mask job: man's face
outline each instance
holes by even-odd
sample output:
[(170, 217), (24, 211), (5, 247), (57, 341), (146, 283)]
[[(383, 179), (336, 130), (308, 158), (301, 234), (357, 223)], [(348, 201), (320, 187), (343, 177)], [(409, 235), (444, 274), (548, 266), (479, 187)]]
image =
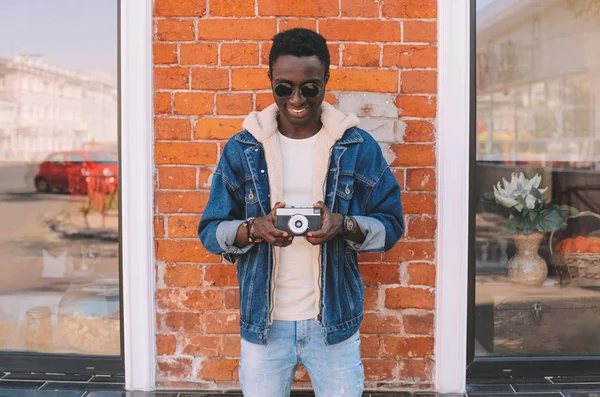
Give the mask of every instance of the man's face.
[[(325, 95), (325, 86), (327, 82), (324, 67), (316, 55), (299, 57), (288, 55), (283, 55), (278, 57), (272, 66), (271, 84), (274, 91), (273, 95), (280, 112), (281, 116), (285, 117), (290, 123), (297, 125), (307, 125), (320, 117), (320, 107)], [(301, 87), (309, 83), (316, 84), (320, 89), (316, 97), (304, 97), (301, 93)], [(278, 96), (275, 92), (275, 87), (282, 83), (290, 86), (295, 89), (290, 97), (284, 97)]]

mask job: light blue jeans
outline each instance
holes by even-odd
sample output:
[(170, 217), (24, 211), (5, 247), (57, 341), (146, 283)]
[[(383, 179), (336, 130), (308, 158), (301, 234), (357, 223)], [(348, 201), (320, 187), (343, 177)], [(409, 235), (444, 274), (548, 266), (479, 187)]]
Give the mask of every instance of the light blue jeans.
[(241, 356), (239, 368), (239, 377), (244, 397), (289, 397), (297, 363), (302, 363), (308, 372), (316, 397), (359, 397), (363, 394), (364, 372), (360, 356), (360, 340), (358, 332), (348, 339), (338, 344), (327, 346), (324, 342), (324, 336), (321, 325), (316, 320), (304, 320), (300, 321), (274, 321), (270, 330), (268, 345), (259, 345), (241, 340)]

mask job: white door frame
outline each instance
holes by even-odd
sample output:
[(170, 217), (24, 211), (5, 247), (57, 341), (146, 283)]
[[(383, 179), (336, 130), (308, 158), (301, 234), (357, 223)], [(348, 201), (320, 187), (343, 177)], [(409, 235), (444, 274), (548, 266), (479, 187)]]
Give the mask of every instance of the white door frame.
[(153, 167), (153, 95), (152, 72), (152, 0), (120, 0), (120, 79), (121, 111), (121, 219), (123, 318), (125, 365), (125, 386), (127, 390), (151, 390), (155, 388), (156, 349), (155, 344), (155, 269), (153, 234)]
[[(155, 284), (153, 230), (153, 164), (152, 2), (147, 0), (121, 0), (120, 18), (121, 72), (121, 163), (123, 279), (123, 295), (126, 390), (153, 390), (155, 386), (155, 315), (154, 298)], [(438, 66), (439, 78), (437, 136), (438, 164), (438, 209), (435, 370), (435, 390), (444, 393), (461, 393), (465, 390), (467, 333), (468, 253), (469, 95), (470, 0), (438, 0)]]
[(466, 375), (468, 280), (469, 146), (470, 16), (470, 0), (438, 0), (438, 88), (437, 148), (438, 159), (437, 176), (438, 182), (437, 281), (436, 290), (435, 365), (435, 389), (441, 393), (461, 393), (465, 391)]

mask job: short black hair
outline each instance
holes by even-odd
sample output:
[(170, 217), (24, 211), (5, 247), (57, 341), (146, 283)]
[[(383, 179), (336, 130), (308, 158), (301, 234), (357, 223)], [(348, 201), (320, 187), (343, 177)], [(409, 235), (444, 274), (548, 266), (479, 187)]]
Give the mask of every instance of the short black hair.
[(269, 73), (272, 73), (272, 69), (273, 65), (280, 55), (290, 55), (299, 57), (316, 55), (324, 67), (326, 77), (329, 73), (330, 61), (330, 55), (329, 50), (326, 44), (326, 40), (323, 36), (316, 32), (305, 28), (296, 28), (281, 32), (273, 37), (273, 44), (269, 56)]

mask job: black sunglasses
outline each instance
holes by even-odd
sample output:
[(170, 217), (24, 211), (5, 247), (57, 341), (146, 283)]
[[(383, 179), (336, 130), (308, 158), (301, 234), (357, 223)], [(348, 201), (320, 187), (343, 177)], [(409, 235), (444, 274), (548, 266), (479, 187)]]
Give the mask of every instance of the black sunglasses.
[[(319, 93), (321, 89), (316, 83), (306, 83), (301, 86), (299, 90), (300, 94), (305, 98), (312, 98), (316, 97)], [(282, 98), (287, 98), (292, 96), (296, 88), (287, 83), (278, 83), (274, 88), (274, 93), (278, 96)]]

